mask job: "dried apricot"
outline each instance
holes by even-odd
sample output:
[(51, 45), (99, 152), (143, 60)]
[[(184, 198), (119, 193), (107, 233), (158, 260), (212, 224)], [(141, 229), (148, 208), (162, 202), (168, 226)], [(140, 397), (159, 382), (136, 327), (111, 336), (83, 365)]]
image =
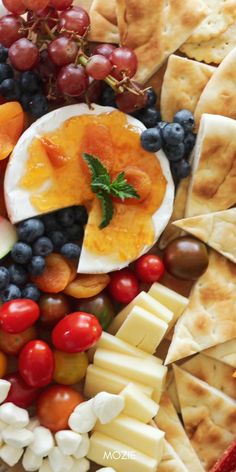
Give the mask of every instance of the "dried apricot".
[(74, 281), (69, 284), (63, 292), (75, 298), (88, 298), (96, 295), (100, 293), (108, 284), (110, 280), (109, 276), (105, 274), (94, 274), (96, 275), (79, 274)]
[(38, 288), (44, 292), (54, 293), (58, 293), (64, 290), (67, 286), (71, 278), (71, 271), (70, 266), (64, 258), (59, 254), (52, 253), (46, 257), (46, 267), (42, 275), (33, 277), (31, 277), (32, 281), (36, 284)]
[(126, 202), (133, 203), (139, 203), (143, 201), (147, 198), (150, 193), (152, 189), (152, 183), (150, 178), (148, 174), (142, 170), (137, 167), (133, 166), (129, 166), (124, 169), (125, 174), (125, 177), (128, 183), (134, 187), (140, 198), (138, 199), (130, 199), (126, 200)]
[(75, 280), (75, 279), (77, 276), (77, 265), (74, 261), (67, 259), (64, 258), (65, 261), (68, 265), (70, 269), (71, 273), (69, 283), (70, 283)]
[(20, 136), (23, 131), (24, 125), (24, 114), (23, 110), (21, 106), (18, 102), (10, 102), (0, 105), (0, 160), (5, 159), (12, 151)]

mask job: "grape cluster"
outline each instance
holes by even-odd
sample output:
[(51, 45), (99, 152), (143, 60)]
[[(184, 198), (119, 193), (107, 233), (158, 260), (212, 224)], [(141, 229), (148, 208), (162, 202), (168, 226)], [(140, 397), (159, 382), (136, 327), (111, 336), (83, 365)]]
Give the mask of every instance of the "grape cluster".
[[(108, 44), (101, 44), (88, 53), (87, 36), (90, 26), (90, 19), (88, 13), (82, 8), (78, 6), (72, 6), (73, 0), (3, 0), (4, 6), (11, 12), (0, 19), (0, 41), (5, 62), (8, 59), (8, 67), (12, 66), (15, 71), (35, 73), (36, 70), (42, 80), (44, 94), (51, 100), (73, 100), (79, 97), (88, 98), (91, 81), (104, 81), (115, 90), (115, 103), (122, 111), (131, 112), (144, 107), (147, 100), (147, 96), (140, 86), (131, 80), (137, 70), (137, 57), (131, 49), (124, 47), (118, 47)], [(28, 112), (40, 106), (39, 92), (43, 101), (41, 115), (46, 111), (46, 98), (42, 98), (41, 87), (40, 92), (36, 91), (32, 104), (24, 92), (22, 102)], [(6, 98), (10, 100), (12, 96), (17, 97), (20, 93), (19, 85), (13, 77), (13, 70), (8, 78), (12, 81), (7, 84), (7, 90), (3, 89)]]
[(13, 247), (11, 253), (11, 260), (8, 267), (0, 266), (0, 298), (3, 303), (13, 299), (20, 298), (27, 298), (38, 301), (40, 296), (40, 292), (35, 284), (30, 282), (30, 276), (38, 276), (42, 274), (46, 266), (45, 257), (53, 252), (59, 252), (65, 257), (72, 260), (78, 260), (80, 255), (84, 229), (83, 228), (87, 221), (87, 214), (86, 209), (82, 206), (77, 206), (64, 209), (39, 217), (26, 220), (18, 224), (17, 229), (18, 240)]

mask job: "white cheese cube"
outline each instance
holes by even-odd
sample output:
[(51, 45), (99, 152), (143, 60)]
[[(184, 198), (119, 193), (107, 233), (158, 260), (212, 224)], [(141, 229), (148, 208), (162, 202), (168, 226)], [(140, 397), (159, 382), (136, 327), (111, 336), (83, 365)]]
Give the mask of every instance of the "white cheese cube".
[(11, 383), (9, 381), (2, 379), (0, 379), (0, 403), (1, 403), (5, 401), (7, 397), (11, 387)]
[(27, 448), (24, 454), (22, 462), (23, 467), (27, 472), (31, 472), (38, 471), (38, 470), (41, 466), (43, 462), (43, 461), (42, 457), (35, 455), (31, 449), (27, 447)]
[(182, 314), (184, 310), (188, 304), (189, 300), (185, 297), (170, 289), (158, 283), (154, 283), (151, 287), (148, 293), (151, 296), (173, 312), (174, 315), (172, 319), (169, 323), (168, 332), (172, 328), (178, 319)]
[(125, 354), (132, 355), (136, 357), (144, 358), (148, 356), (148, 353), (147, 353), (143, 351), (142, 350), (130, 345), (130, 344), (104, 331), (101, 337), (98, 341), (94, 347), (89, 350), (89, 354), (91, 361), (97, 348), (101, 348), (106, 349)]
[(95, 414), (99, 420), (103, 424), (107, 424), (119, 415), (124, 408), (125, 404), (124, 398), (119, 395), (116, 395), (105, 392), (101, 392), (95, 396), (92, 402), (92, 407)]
[(159, 407), (157, 403), (153, 400), (148, 397), (133, 384), (131, 383), (126, 386), (120, 394), (124, 397), (125, 403), (125, 407), (123, 413), (128, 416), (133, 417), (145, 423), (150, 423), (151, 419), (155, 417), (158, 411)]
[(12, 467), (17, 464), (23, 454), (24, 450), (23, 448), (15, 448), (8, 445), (4, 445), (0, 450), (0, 457), (5, 463), (11, 467)]
[(46, 457), (50, 453), (54, 446), (54, 439), (52, 434), (50, 430), (44, 427), (40, 426), (34, 429), (34, 439), (32, 443), (31, 443), (29, 447), (33, 451), (35, 455), (37, 455), (41, 457)]
[(94, 413), (92, 406), (93, 400), (89, 400), (78, 405), (70, 416), (68, 423), (70, 428), (74, 431), (80, 433), (85, 433), (90, 432), (93, 428), (97, 420), (97, 418), (95, 414)]
[(90, 469), (90, 463), (87, 459), (83, 458), (83, 459), (75, 461), (73, 468), (69, 471), (72, 472), (88, 472)]
[(48, 457), (51, 468), (54, 472), (69, 472), (72, 468), (74, 464), (74, 460), (71, 456), (65, 455), (64, 456), (58, 447), (54, 447), (50, 453), (49, 453)]
[(90, 442), (88, 434), (81, 434), (82, 439), (80, 444), (77, 449), (73, 455), (76, 459), (80, 459), (84, 458), (87, 454), (89, 450)]
[(44, 459), (41, 466), (40, 465), (39, 472), (53, 472), (53, 471), (49, 463), (49, 460), (48, 459)]
[(65, 430), (60, 430), (62, 431), (58, 431), (55, 435), (55, 439), (58, 446), (62, 454), (69, 455), (74, 454), (82, 442), (82, 435), (77, 433), (73, 431)]
[(29, 416), (28, 411), (24, 409), (17, 406), (10, 402), (3, 404), (0, 407), (0, 420), (8, 424), (9, 425), (14, 425), (15, 428), (22, 428), (26, 427), (29, 423)]
[(22, 429), (16, 429), (13, 424), (13, 426), (9, 426), (5, 429), (3, 430), (2, 435), (5, 442), (7, 444), (15, 448), (23, 448), (31, 444), (34, 438), (34, 434), (30, 431), (29, 430), (24, 428)]

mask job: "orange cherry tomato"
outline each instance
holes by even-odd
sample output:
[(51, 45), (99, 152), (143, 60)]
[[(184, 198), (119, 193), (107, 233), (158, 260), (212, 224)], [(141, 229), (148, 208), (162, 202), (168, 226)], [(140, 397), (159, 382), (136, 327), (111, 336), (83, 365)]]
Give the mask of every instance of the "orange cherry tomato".
[(79, 353), (75, 354), (67, 353), (59, 351), (54, 351), (55, 368), (53, 377), (54, 381), (60, 384), (69, 385), (73, 385), (81, 380), (85, 377), (88, 365), (88, 357), (86, 353)]
[(26, 330), (22, 332), (17, 334), (7, 333), (0, 330), (0, 348), (5, 354), (10, 355), (18, 355), (22, 348), (30, 341), (37, 338), (37, 331), (35, 327), (36, 326), (32, 326)]

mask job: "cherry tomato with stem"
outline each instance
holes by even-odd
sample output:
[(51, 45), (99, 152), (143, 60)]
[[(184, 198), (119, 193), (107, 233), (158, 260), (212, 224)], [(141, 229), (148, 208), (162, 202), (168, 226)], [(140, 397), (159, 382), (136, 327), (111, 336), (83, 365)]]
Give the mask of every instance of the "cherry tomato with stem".
[(87, 350), (95, 344), (99, 339), (102, 333), (102, 328), (98, 320), (94, 315), (83, 312), (76, 312), (67, 316), (58, 323), (53, 330), (52, 335), (52, 339), (54, 347), (58, 350), (69, 353), (74, 353), (83, 352)]
[(165, 271), (165, 267), (163, 262), (159, 256), (152, 254), (147, 254), (142, 256), (135, 262), (135, 265), (134, 267), (135, 273), (139, 280), (140, 280), (145, 283), (153, 283), (159, 281), (163, 276)]
[(19, 357), (19, 365), (18, 363), (19, 372), (22, 377), (27, 384), (32, 387), (43, 387), (48, 385), (52, 381), (54, 369), (54, 359), (52, 351), (48, 345), (48, 344), (41, 340), (35, 340), (28, 343), (22, 350)]
[(39, 317), (40, 313), (38, 304), (34, 301), (29, 299), (15, 299), (3, 304), (3, 305), (0, 309), (0, 329), (6, 332), (15, 334), (23, 332), (31, 326), (33, 326)]
[(139, 284), (137, 279), (135, 275), (128, 269), (123, 269), (110, 274), (110, 282), (108, 286), (108, 290), (112, 298), (118, 302), (125, 304), (129, 303), (138, 295), (139, 291)]
[(31, 327), (24, 331), (20, 333), (16, 334), (7, 333), (1, 330), (0, 331), (0, 348), (5, 354), (17, 356), (23, 347), (30, 341), (37, 338), (37, 331), (35, 327), (36, 326), (31, 326)]
[(11, 402), (18, 406), (22, 408), (28, 408), (32, 406), (37, 399), (40, 393), (40, 388), (32, 387), (26, 384), (26, 383), (20, 375), (19, 373), (15, 372), (5, 376), (4, 379), (11, 383), (11, 387), (8, 395), (5, 402)]

